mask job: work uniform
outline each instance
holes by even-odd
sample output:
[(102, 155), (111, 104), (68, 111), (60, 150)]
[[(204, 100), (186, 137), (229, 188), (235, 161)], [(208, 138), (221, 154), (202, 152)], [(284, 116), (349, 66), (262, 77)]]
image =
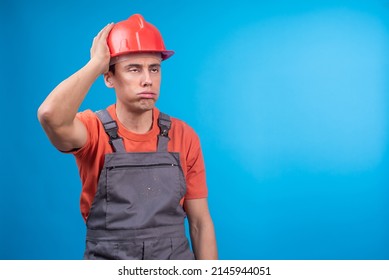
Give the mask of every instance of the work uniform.
[(105, 155), (104, 164), (99, 177), (97, 190), (86, 222), (87, 226), (87, 239), (84, 259), (194, 259), (194, 255), (190, 250), (184, 227), (185, 212), (180, 202), (186, 193), (186, 184), (184, 175), (181, 167), (179, 153), (168, 152), (169, 132), (171, 124), (170, 117), (162, 113), (159, 114), (158, 123), (160, 133), (156, 152), (145, 152), (127, 153), (124, 148), (123, 141), (117, 134), (118, 126), (105, 109), (96, 113), (109, 137), (113, 149), (113, 153)]

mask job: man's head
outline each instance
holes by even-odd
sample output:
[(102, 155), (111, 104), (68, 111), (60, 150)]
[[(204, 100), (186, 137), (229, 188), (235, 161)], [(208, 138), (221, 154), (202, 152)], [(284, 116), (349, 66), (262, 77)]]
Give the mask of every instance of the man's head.
[(123, 104), (131, 110), (140, 112), (152, 109), (159, 96), (161, 80), (161, 61), (166, 59), (173, 55), (173, 51), (166, 50), (162, 37), (157, 28), (145, 21), (141, 15), (136, 14), (123, 21), (117, 23), (112, 29), (107, 39), (111, 57), (109, 72), (104, 75), (105, 83), (107, 87), (116, 89), (117, 101)]

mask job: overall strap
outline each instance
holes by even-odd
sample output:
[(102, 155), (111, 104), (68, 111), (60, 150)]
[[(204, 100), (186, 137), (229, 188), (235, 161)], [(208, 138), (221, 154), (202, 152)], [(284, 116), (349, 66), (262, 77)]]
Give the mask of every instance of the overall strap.
[(109, 142), (112, 147), (114, 152), (124, 153), (126, 152), (124, 147), (123, 140), (122, 138), (118, 136), (118, 127), (116, 121), (112, 119), (112, 118), (107, 110), (101, 110), (96, 112), (96, 114), (102, 123), (104, 127), (105, 132), (107, 133), (110, 139)]
[(170, 116), (167, 115), (161, 112), (160, 112), (158, 120), (158, 125), (160, 129), (160, 133), (158, 136), (158, 152), (167, 152), (168, 150), (168, 143), (170, 139), (168, 136), (169, 131), (171, 127), (171, 123)]

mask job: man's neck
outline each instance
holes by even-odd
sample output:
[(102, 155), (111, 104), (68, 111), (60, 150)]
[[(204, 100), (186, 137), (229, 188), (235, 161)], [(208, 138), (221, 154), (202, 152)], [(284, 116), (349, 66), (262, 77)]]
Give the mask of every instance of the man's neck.
[(125, 107), (117, 106), (116, 107), (116, 112), (118, 120), (124, 125), (126, 129), (132, 132), (139, 134), (144, 134), (151, 130), (153, 123), (153, 110), (151, 110), (140, 112), (133, 112), (129, 110), (128, 109), (127, 111)]

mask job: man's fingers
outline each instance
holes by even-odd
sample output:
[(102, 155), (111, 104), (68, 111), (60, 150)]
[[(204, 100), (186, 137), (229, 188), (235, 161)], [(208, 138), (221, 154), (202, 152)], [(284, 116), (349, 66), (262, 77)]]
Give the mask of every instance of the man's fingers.
[(105, 27), (103, 28), (101, 36), (104, 38), (107, 38), (109, 33), (113, 27), (114, 25), (114, 23), (111, 23), (109, 24)]
[(115, 23), (111, 23), (107, 25), (102, 29), (100, 31), (96, 36), (95, 38), (98, 39), (102, 37), (105, 38), (107, 37), (111, 29), (113, 28), (114, 24)]

